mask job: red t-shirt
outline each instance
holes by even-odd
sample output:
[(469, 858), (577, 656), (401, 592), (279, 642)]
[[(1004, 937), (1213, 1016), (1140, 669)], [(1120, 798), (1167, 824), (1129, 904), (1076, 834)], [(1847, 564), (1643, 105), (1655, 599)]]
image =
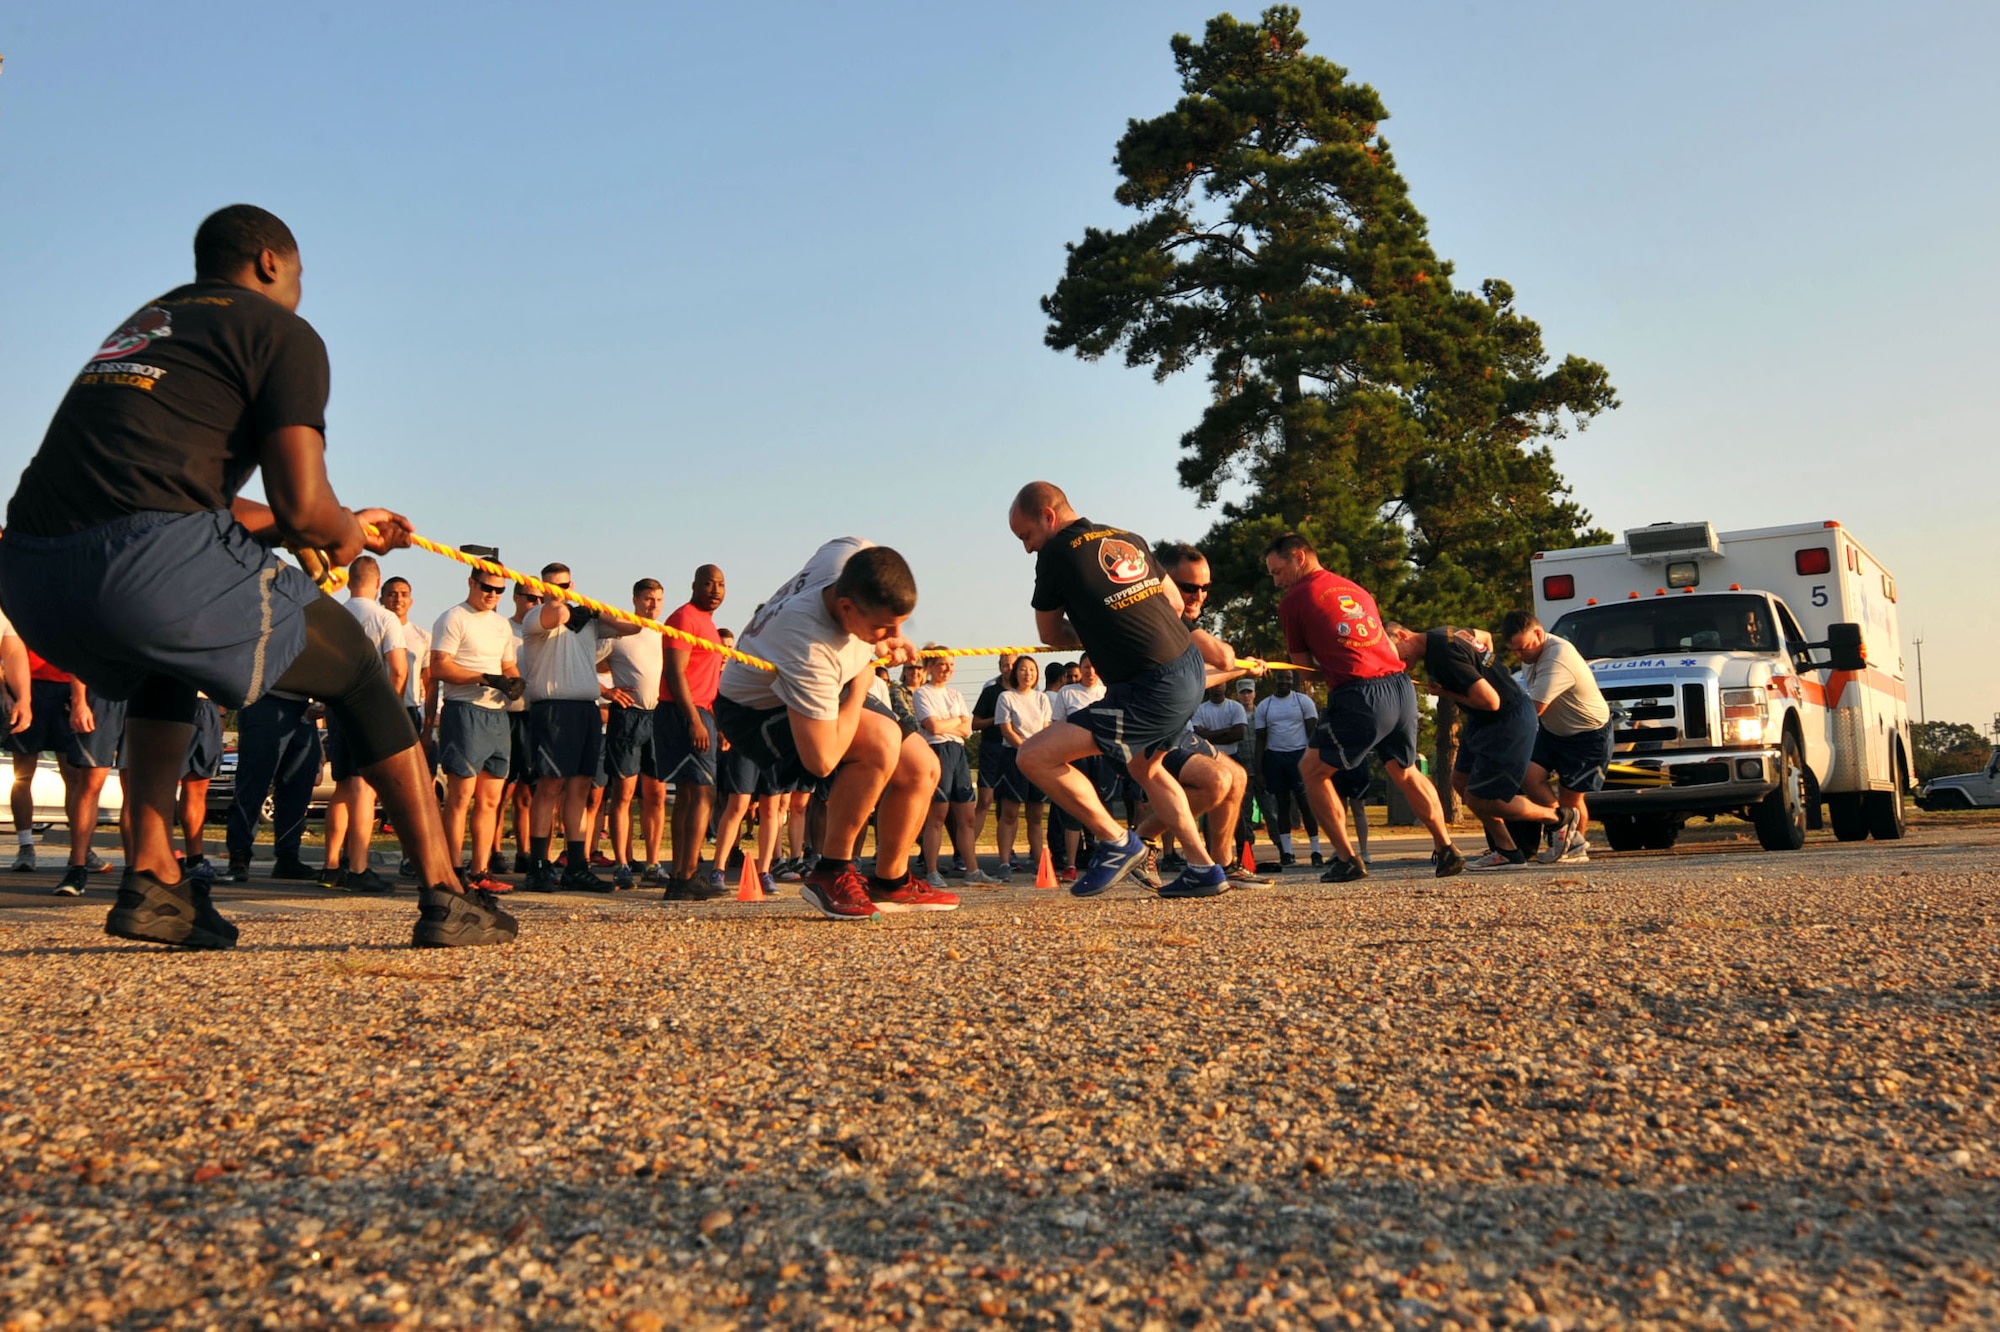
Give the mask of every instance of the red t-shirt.
[(27, 654), (31, 670), (31, 679), (64, 684), (71, 683), (73, 678), (69, 673), (64, 672), (48, 663), (32, 650), (28, 650)]
[[(698, 707), (712, 709), (718, 693), (720, 676), (724, 659), (719, 652), (696, 648), (690, 649), (686, 644), (669, 637), (665, 643), (667, 649), (686, 649), (690, 651), (686, 672), (691, 698)], [(675, 610), (664, 622), (670, 626), (710, 642), (718, 642), (718, 629), (710, 614), (687, 603)]]
[(1310, 652), (1330, 688), (1355, 680), (1378, 678), (1402, 672), (1406, 667), (1386, 637), (1374, 598), (1354, 582), (1321, 568), (1306, 576), (1283, 595), (1278, 614), (1289, 653)]

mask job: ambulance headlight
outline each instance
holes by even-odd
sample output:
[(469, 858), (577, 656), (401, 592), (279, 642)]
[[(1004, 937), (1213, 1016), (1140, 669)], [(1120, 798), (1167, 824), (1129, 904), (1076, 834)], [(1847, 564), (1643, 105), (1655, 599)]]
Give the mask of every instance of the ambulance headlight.
[(1744, 745), (1763, 744), (1766, 733), (1766, 718), (1763, 692), (1755, 689), (1727, 690), (1722, 693), (1722, 743), (1726, 745)]

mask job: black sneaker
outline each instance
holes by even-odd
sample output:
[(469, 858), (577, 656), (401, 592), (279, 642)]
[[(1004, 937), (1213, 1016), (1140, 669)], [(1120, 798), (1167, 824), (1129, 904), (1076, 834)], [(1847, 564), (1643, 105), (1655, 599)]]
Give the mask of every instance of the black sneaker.
[(1187, 863), (1184, 857), (1176, 852), (1170, 852), (1159, 856), (1157, 860), (1158, 869), (1163, 872), (1178, 872), (1187, 868)]
[(1312, 851), (1310, 858), (1310, 863), (1312, 867), (1321, 867), (1324, 862), (1323, 854), (1319, 851)]
[(332, 890), (342, 890), (346, 888), (348, 879), (347, 870), (337, 865), (325, 867), (318, 875), (317, 885), (323, 889)]
[(1439, 878), (1450, 877), (1461, 874), (1465, 871), (1466, 863), (1461, 853), (1452, 845), (1433, 851), (1432, 860), (1435, 867), (1435, 876)]
[(228, 882), (235, 883), (247, 883), (249, 878), (249, 857), (232, 854), (229, 859), (225, 877)]
[(403, 858), (400, 862), (398, 872), (399, 878), (412, 879), (417, 876), (417, 868), (415, 862), (407, 858)]
[(717, 882), (710, 873), (699, 871), (695, 876), (684, 879), (670, 875), (665, 880), (666, 885), (661, 895), (662, 901), (700, 902), (717, 900), (727, 896), (730, 890), (725, 885)]
[(1368, 877), (1368, 870), (1360, 861), (1349, 861), (1336, 856), (1327, 870), (1319, 877), (1322, 883), (1344, 883), (1353, 882)]
[(1297, 858), (1292, 852), (1282, 852), (1279, 859), (1279, 865), (1281, 869), (1292, 867), (1297, 864)]
[(122, 875), (117, 899), (106, 920), (105, 932), (113, 937), (199, 949), (223, 949), (236, 946), (237, 928), (220, 916), (210, 904), (207, 884), (188, 881), (173, 885), (162, 884), (152, 872), (126, 871)]
[(516, 874), (527, 874), (532, 869), (532, 863), (529, 856), (524, 852), (517, 851), (512, 859), (512, 872)]
[(296, 856), (288, 859), (281, 859), (276, 862), (270, 876), (273, 880), (300, 881), (317, 881), (321, 876), (321, 871), (308, 865)]
[(628, 864), (619, 864), (613, 869), (612, 883), (615, 890), (629, 890), (635, 888), (636, 880), (633, 870)]
[(517, 937), (518, 927), (514, 918), (502, 909), (492, 894), (478, 890), (462, 894), (443, 888), (427, 887), (420, 890), (420, 916), (413, 932), (412, 947), (459, 947), (510, 943)]
[(555, 891), (558, 877), (554, 867), (545, 861), (531, 861), (526, 871), (522, 887), (527, 892), (545, 893)]
[(357, 874), (346, 874), (344, 886), (349, 893), (368, 895), (391, 895), (395, 890), (395, 885), (370, 867)]
[(561, 890), (575, 892), (609, 893), (615, 891), (615, 885), (595, 873), (587, 864), (573, 865), (564, 867), (557, 885)]
[(68, 866), (54, 891), (54, 896), (79, 897), (85, 894), (88, 886), (89, 871), (83, 864)]

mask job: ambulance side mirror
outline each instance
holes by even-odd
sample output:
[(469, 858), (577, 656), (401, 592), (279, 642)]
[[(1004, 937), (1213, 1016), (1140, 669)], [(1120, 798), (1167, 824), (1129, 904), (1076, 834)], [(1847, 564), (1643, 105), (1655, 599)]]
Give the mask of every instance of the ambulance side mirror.
[(1830, 667), (1836, 671), (1851, 672), (1865, 670), (1867, 663), (1861, 625), (1854, 623), (1835, 623), (1828, 626), (1827, 647), (1831, 655)]

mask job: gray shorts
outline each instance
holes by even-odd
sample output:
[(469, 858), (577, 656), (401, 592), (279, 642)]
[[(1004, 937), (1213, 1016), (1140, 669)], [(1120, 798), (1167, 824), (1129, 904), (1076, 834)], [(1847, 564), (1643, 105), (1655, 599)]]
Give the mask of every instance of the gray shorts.
[(438, 729), (440, 767), (448, 774), (462, 778), (483, 775), (504, 779), (509, 773), (511, 742), (508, 712), (461, 701), (446, 701), (443, 706)]

